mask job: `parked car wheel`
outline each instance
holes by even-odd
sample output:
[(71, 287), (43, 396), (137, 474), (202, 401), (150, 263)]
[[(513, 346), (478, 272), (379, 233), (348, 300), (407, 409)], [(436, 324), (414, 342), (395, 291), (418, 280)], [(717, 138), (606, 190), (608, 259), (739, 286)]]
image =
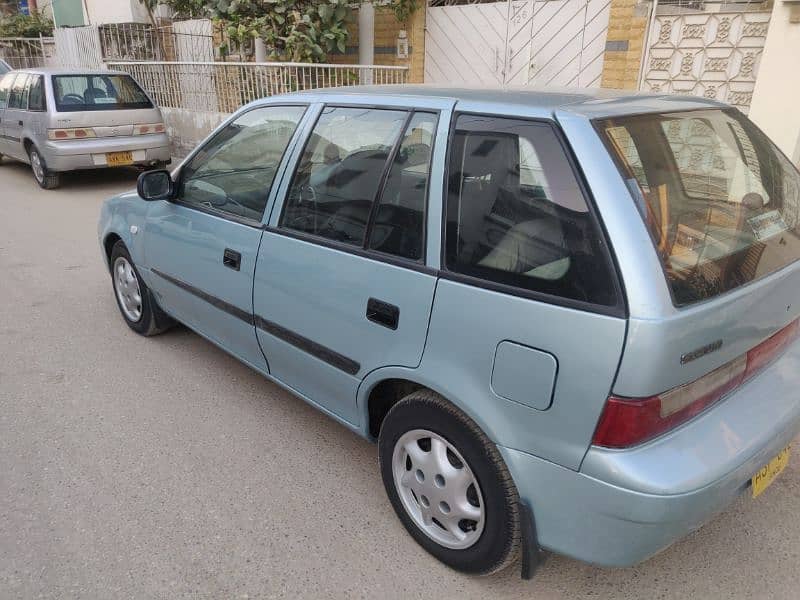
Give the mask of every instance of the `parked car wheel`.
[(431, 554), (454, 569), (465, 573), (485, 575), (499, 571), (515, 560), (520, 546), (520, 529), (517, 491), (510, 474), (495, 446), (471, 419), (439, 395), (427, 390), (420, 390), (405, 397), (390, 410), (380, 428), (379, 451), (382, 476), (388, 496), (398, 516), (412, 537)]
[(32, 170), (35, 179), (42, 189), (53, 189), (58, 187), (60, 183), (60, 174), (52, 172), (48, 170), (46, 164), (35, 146), (31, 146), (29, 150), (29, 157)]
[(173, 320), (160, 309), (154, 300), (149, 289), (139, 275), (124, 243), (120, 240), (116, 242), (112, 249), (110, 261), (113, 287), (118, 306), (125, 321), (132, 330), (144, 336), (156, 335), (168, 329), (175, 324)]

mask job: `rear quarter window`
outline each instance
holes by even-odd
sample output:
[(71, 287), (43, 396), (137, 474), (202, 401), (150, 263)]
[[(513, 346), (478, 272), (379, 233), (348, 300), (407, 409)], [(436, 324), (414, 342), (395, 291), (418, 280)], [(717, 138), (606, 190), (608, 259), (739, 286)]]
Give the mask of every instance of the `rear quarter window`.
[(614, 274), (597, 222), (590, 210), (567, 155), (552, 125), (545, 122), (481, 115), (461, 114), (457, 118), (449, 153), (445, 240), (445, 262), (448, 270), (488, 282), (563, 299), (604, 306), (616, 306), (618, 299)]

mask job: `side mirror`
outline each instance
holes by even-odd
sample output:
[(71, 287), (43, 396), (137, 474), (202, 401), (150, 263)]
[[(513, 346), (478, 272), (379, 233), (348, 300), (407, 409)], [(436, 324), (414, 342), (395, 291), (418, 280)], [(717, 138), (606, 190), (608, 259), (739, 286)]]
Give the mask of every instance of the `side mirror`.
[(137, 191), (139, 196), (146, 201), (166, 199), (172, 197), (174, 185), (169, 171), (165, 170), (155, 170), (143, 172), (139, 176), (137, 182)]

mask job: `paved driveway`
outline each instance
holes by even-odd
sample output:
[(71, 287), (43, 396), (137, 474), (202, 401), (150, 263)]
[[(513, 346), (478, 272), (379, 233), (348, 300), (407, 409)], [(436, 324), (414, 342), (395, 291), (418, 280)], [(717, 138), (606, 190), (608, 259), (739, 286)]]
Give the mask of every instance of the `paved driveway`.
[(432, 561), (405, 533), (386, 500), (377, 469), (375, 448), (183, 328), (153, 339), (140, 338), (122, 324), (94, 235), (102, 199), (135, 184), (135, 172), (93, 173), (65, 177), (62, 190), (41, 192), (24, 166), (5, 162), (0, 168), (0, 597), (168, 598), (185, 596), (219, 598), (586, 598), (797, 598), (800, 587), (800, 457), (795, 456), (785, 474), (756, 502), (745, 498), (699, 532), (634, 570), (600, 570), (565, 558), (551, 557), (532, 582), (522, 582), (514, 569), (486, 579), (461, 576)]

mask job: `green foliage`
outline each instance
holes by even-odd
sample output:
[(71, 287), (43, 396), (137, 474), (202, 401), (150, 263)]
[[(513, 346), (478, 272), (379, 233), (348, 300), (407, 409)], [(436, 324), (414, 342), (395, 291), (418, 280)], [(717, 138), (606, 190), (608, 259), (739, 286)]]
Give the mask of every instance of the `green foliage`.
[(231, 41), (241, 44), (247, 43), (256, 38), (263, 38), (272, 59), (301, 62), (322, 62), (329, 53), (344, 53), (348, 34), (346, 26), (352, 12), (346, 0), (167, 0), (167, 4), (180, 15), (195, 17), (208, 17), (224, 23), (226, 33)]
[(38, 37), (40, 34), (44, 36), (52, 36), (53, 24), (51, 20), (39, 13), (28, 15), (18, 13), (0, 18), (0, 37)]
[(418, 0), (392, 0), (391, 7), (394, 12), (396, 19), (401, 23), (407, 25), (408, 21), (411, 16), (417, 9), (419, 5)]

